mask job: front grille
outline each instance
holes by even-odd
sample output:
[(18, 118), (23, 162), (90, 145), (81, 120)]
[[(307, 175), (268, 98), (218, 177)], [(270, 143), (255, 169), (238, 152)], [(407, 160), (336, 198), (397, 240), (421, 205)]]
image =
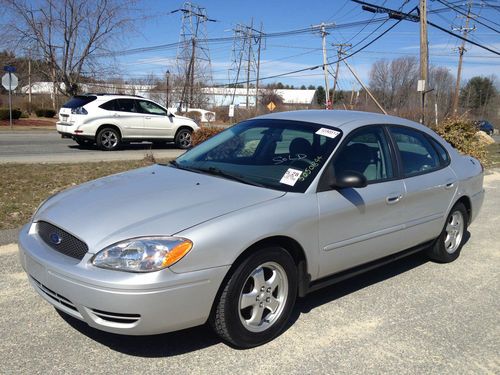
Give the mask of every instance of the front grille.
[(88, 247), (85, 243), (74, 236), (63, 230), (47, 222), (41, 221), (37, 223), (37, 232), (44, 242), (53, 249), (65, 255), (81, 260), (88, 251)]
[(39, 289), (42, 292), (51, 300), (60, 304), (76, 312), (78, 312), (78, 311), (74, 305), (70, 300), (55, 292), (48, 288), (37, 280), (32, 277), (31, 278)]

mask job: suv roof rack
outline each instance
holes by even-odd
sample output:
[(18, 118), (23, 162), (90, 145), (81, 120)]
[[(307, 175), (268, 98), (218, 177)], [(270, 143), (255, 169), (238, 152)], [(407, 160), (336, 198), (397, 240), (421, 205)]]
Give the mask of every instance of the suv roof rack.
[(113, 96), (127, 96), (131, 97), (144, 98), (143, 96), (129, 94), (117, 93), (95, 93), (89, 92), (91, 93), (85, 93), (80, 95), (84, 96), (88, 96), (92, 95), (97, 96), (108, 96), (106, 95)]

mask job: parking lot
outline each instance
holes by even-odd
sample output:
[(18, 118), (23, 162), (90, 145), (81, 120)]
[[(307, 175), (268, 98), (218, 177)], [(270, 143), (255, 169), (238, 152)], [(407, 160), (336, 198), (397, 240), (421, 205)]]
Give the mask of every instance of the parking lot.
[(454, 263), (443, 265), (430, 262), (423, 255), (419, 254), (317, 292), (298, 301), (290, 327), (272, 343), (250, 350), (235, 350), (221, 342), (206, 326), (168, 334), (144, 337), (126, 337), (99, 332), (78, 321), (61, 315), (52, 307), (35, 294), (17, 260), (17, 248), (15, 244), (0, 246), (0, 312), (0, 333), (0, 374), (120, 373), (239, 374), (369, 373), (446, 374), (472, 373), (477, 374), (500, 373), (500, 244), (498, 208), (500, 204), (500, 169), (485, 177), (486, 198), (480, 215), (470, 228), (471, 235), (463, 249), (461, 257)]

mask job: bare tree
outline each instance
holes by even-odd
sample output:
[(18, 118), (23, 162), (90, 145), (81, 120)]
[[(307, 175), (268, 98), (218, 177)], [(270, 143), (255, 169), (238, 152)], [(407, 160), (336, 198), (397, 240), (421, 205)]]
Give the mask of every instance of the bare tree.
[(383, 107), (387, 108), (393, 106), (391, 105), (392, 99), (392, 93), (390, 85), (390, 61), (383, 59), (374, 62), (371, 69), (370, 74), (370, 88), (381, 103)]
[(42, 59), (46, 61), (46, 67), (41, 73), (48, 79), (55, 83), (60, 82), (65, 85), (56, 85), (58, 91), (66, 95), (75, 95), (78, 91), (78, 86), (84, 76), (92, 76), (98, 69), (98, 59), (106, 56), (111, 40), (118, 36), (133, 21), (128, 17), (131, 1), (109, 0), (42, 0), (35, 2), (23, 0), (0, 0), (0, 3), (11, 20), (7, 25), (9, 39), (14, 47), (24, 46), (29, 48)]
[(432, 94), (439, 110), (439, 118), (443, 118), (450, 114), (451, 109), (452, 105), (452, 98), (451, 94), (454, 90), (455, 78), (449, 71), (449, 69), (444, 67), (439, 67), (431, 66), (429, 74), (429, 79), (430, 87), (434, 90)]

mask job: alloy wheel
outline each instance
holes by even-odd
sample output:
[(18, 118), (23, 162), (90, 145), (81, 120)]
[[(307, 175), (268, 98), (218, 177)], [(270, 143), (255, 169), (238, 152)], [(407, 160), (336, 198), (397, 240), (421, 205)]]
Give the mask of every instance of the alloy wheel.
[(287, 301), (288, 291), (288, 281), (286, 273), (282, 267), (276, 262), (267, 262), (260, 265), (253, 270), (245, 282), (240, 295), (238, 307), (240, 320), (245, 328), (252, 332), (260, 332), (264, 331), (274, 324), (280, 317)]

